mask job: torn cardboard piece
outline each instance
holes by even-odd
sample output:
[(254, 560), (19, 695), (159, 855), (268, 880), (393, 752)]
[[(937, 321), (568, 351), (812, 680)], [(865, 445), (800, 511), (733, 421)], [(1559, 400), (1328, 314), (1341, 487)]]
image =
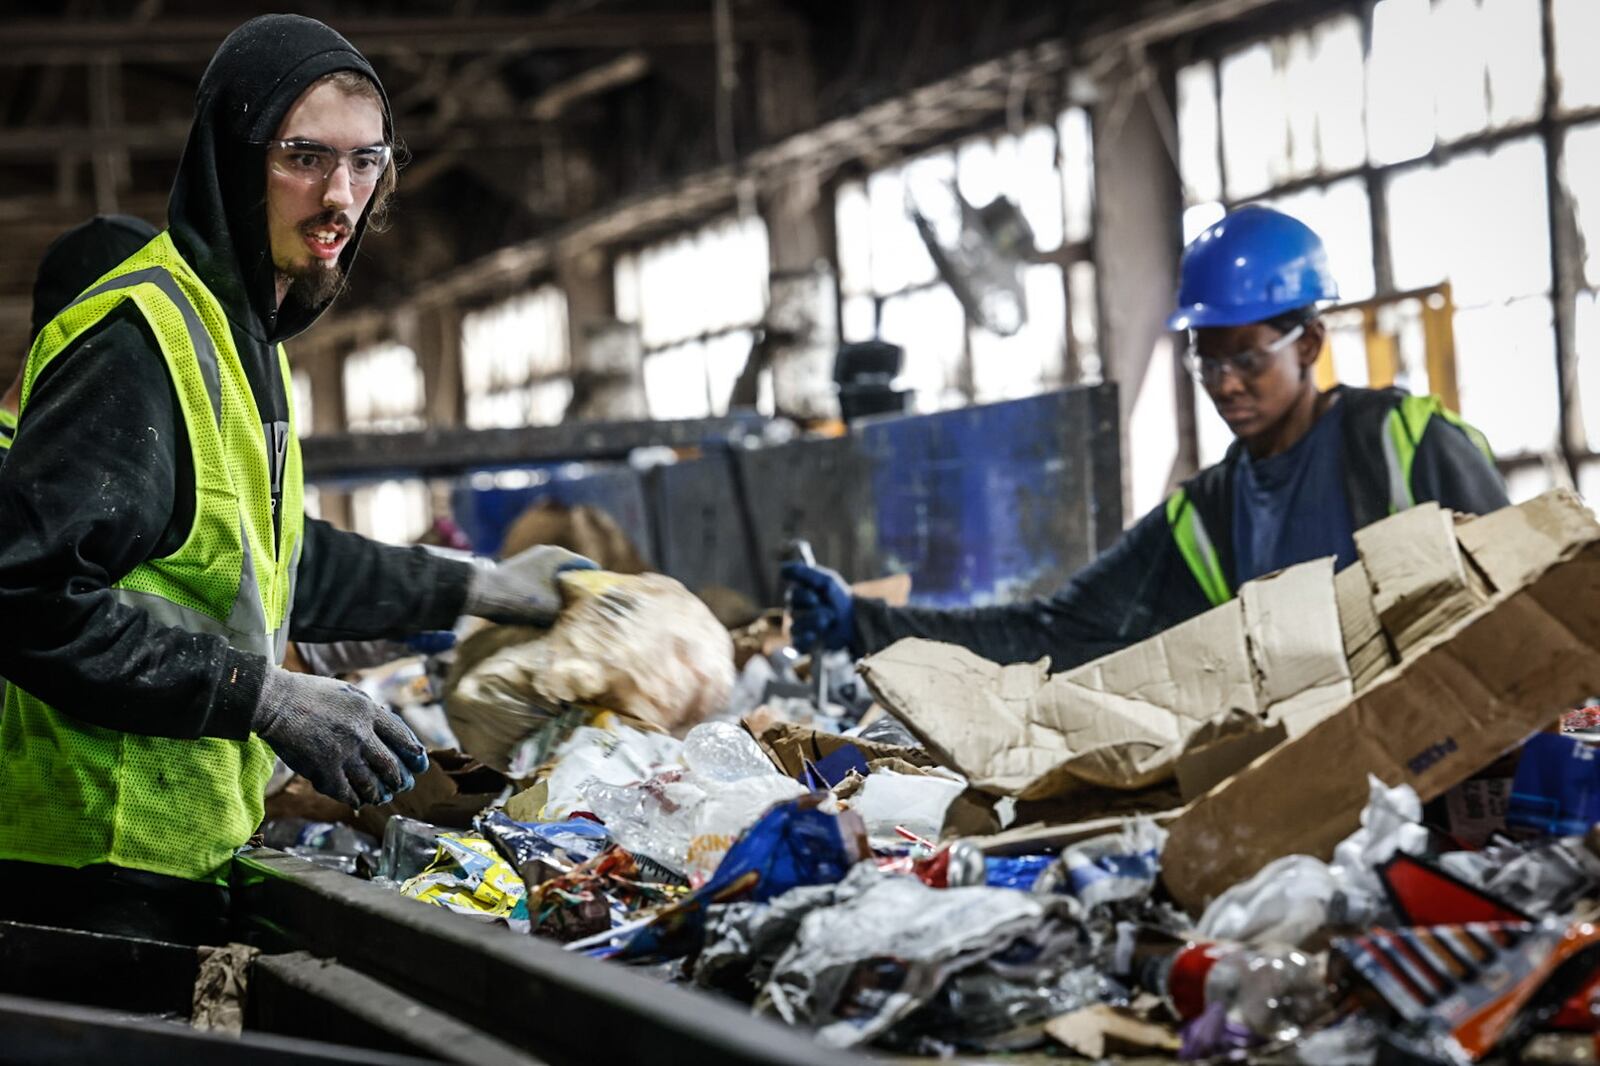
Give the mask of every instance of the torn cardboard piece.
[(900, 718), (942, 760), (984, 791), (1031, 800), (1051, 798), (1088, 786), (1132, 791), (1171, 781), (1182, 746), (1204, 722), (1235, 708), (1268, 724), (1283, 722), (1289, 736), (1299, 735), (1351, 694), (1330, 558), (1298, 566), (1246, 585), (1242, 596), (1141, 643), (1052, 678), (1045, 662), (1000, 666), (959, 647), (921, 640), (904, 640), (863, 661), (858, 668), (880, 703)]
[(1394, 663), (1387, 636), (1384, 632), (1375, 608), (1369, 576), (1365, 564), (1359, 559), (1335, 576), (1335, 593), (1339, 611), (1342, 640), (1351, 675), (1354, 692), (1359, 693)]
[(469, 828), (475, 815), (499, 797), (509, 783), (509, 779), (497, 771), (454, 749), (430, 751), (428, 769), (416, 776), (415, 785), (411, 790), (398, 794), (390, 804), (362, 807), (353, 818), (358, 827), (381, 840), (388, 820), (398, 815), (449, 828)]
[[(1371, 772), (1388, 785), (1411, 784), (1426, 802), (1464, 780), (1583, 699), (1600, 691), (1600, 527), (1573, 494), (1562, 491), (1521, 506), (1522, 521), (1502, 513), (1455, 527), (1491, 561), (1484, 569), (1504, 581), (1523, 576), (1462, 616), (1463, 598), (1481, 594), (1468, 573), (1435, 545), (1411, 554), (1417, 572), (1407, 573), (1368, 554), (1380, 617), (1395, 621), (1410, 638), (1407, 657), (1329, 718), (1275, 749), (1194, 803), (1173, 824), (1163, 857), (1164, 879), (1177, 901), (1195, 914), (1226, 888), (1253, 875), (1270, 861), (1295, 853), (1330, 858), (1334, 846), (1357, 827)], [(1380, 527), (1410, 523), (1409, 511), (1371, 528)], [(1443, 628), (1426, 633), (1418, 619), (1443, 620)], [(1440, 577), (1448, 570), (1460, 580), (1453, 592)], [(1492, 519), (1492, 539), (1472, 527)], [(1419, 536), (1432, 536), (1423, 523), (1414, 523)], [(1381, 540), (1366, 537), (1367, 549)]]
[(1045, 1033), (1075, 1054), (1097, 1062), (1112, 1054), (1135, 1054), (1146, 1052), (1176, 1053), (1182, 1046), (1178, 1036), (1168, 1027), (1146, 1020), (1133, 1011), (1103, 1004), (1097, 1004), (1056, 1017), (1045, 1024)]
[(1192, 735), (1179, 756), (1175, 768), (1179, 791), (1184, 802), (1190, 802), (1287, 739), (1288, 731), (1283, 721), (1268, 725), (1257, 717), (1241, 710), (1234, 709), (1204, 724)]
[(783, 721), (774, 722), (762, 715), (746, 716), (744, 723), (759, 745), (782, 773), (798, 779), (804, 773), (808, 762), (814, 765), (847, 746), (855, 747), (869, 763), (883, 759), (899, 759), (916, 767), (930, 767), (938, 764), (928, 752), (918, 748), (878, 743), (814, 729)]
[(1355, 532), (1356, 547), (1366, 568), (1378, 619), (1402, 659), (1415, 644), (1480, 608), (1491, 591), (1467, 561), (1458, 542), (1453, 514), (1427, 502)]

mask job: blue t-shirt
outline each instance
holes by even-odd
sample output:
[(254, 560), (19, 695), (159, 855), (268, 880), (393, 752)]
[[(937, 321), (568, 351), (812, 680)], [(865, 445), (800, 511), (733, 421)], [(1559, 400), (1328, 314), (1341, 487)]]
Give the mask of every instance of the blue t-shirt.
[(1335, 569), (1342, 569), (1356, 559), (1351, 512), (1344, 485), (1343, 444), (1343, 404), (1336, 402), (1318, 418), (1307, 435), (1285, 453), (1255, 461), (1244, 451), (1236, 461), (1233, 492), (1235, 577), (1237, 585), (1282, 568), (1326, 556), (1336, 556)]

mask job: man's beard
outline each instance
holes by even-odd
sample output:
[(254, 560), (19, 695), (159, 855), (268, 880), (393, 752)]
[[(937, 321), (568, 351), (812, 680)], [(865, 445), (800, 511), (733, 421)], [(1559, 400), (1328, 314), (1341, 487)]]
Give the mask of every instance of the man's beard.
[(343, 290), (347, 281), (344, 269), (338, 264), (324, 265), (320, 262), (311, 262), (289, 270), (278, 269), (279, 276), (289, 281), (287, 294), (303, 306), (313, 309), (320, 309), (333, 301)]

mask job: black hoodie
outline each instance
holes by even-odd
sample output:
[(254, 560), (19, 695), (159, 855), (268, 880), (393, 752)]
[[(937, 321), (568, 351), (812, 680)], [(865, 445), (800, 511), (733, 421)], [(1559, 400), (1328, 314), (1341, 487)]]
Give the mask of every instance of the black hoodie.
[[(268, 663), (228, 647), (222, 639), (157, 625), (145, 612), (116, 602), (108, 587), (145, 560), (170, 554), (183, 543), (193, 519), (194, 479), (185, 426), (164, 358), (140, 312), (124, 303), (55, 358), (34, 385), (0, 477), (0, 675), (86, 723), (137, 733), (174, 737), (245, 738)], [(169, 226), (176, 247), (222, 304), (271, 446), (287, 420), (287, 398), (273, 347), (310, 326), (319, 312), (289, 299), (278, 309), (266, 224), (264, 147), (293, 103), (318, 77), (352, 69), (379, 83), (365, 59), (341, 36), (311, 18), (273, 14), (248, 21), (223, 42), (201, 81), (193, 124), (169, 204)], [(293, 640), (381, 639), (452, 625), (461, 609), (472, 568), (416, 549), (386, 547), (308, 518), (291, 626)], [(362, 217), (340, 260), (346, 270), (353, 263), (365, 221)], [(393, 137), (386, 103), (385, 134)]]

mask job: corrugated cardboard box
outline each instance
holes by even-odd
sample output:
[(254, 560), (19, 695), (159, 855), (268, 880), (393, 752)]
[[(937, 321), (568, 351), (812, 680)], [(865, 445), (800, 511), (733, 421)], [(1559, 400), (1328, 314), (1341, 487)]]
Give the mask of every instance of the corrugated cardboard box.
[(1371, 772), (1390, 786), (1409, 782), (1426, 801), (1443, 793), (1588, 696), (1600, 693), (1600, 526), (1571, 493), (1557, 492), (1496, 514), (1455, 524), (1433, 505), (1403, 513), (1358, 533), (1358, 542), (1372, 585), (1374, 610), (1402, 659), (1324, 720), (1265, 755), (1197, 801), (1174, 821), (1163, 858), (1164, 880), (1178, 901), (1193, 912), (1276, 858), (1297, 852), (1328, 857), (1336, 843), (1357, 827)]
[(1046, 662), (1000, 666), (959, 647), (923, 640), (908, 639), (862, 661), (860, 671), (880, 703), (899, 717), (945, 764), (957, 769), (979, 789), (1024, 800), (1047, 799), (1087, 787), (1136, 791), (1171, 780), (1186, 743), (1205, 722), (1235, 710), (1296, 737), (1354, 691), (1344, 647), (1331, 560), (1324, 558), (1245, 585), (1240, 597), (1144, 642), (1052, 678)]

